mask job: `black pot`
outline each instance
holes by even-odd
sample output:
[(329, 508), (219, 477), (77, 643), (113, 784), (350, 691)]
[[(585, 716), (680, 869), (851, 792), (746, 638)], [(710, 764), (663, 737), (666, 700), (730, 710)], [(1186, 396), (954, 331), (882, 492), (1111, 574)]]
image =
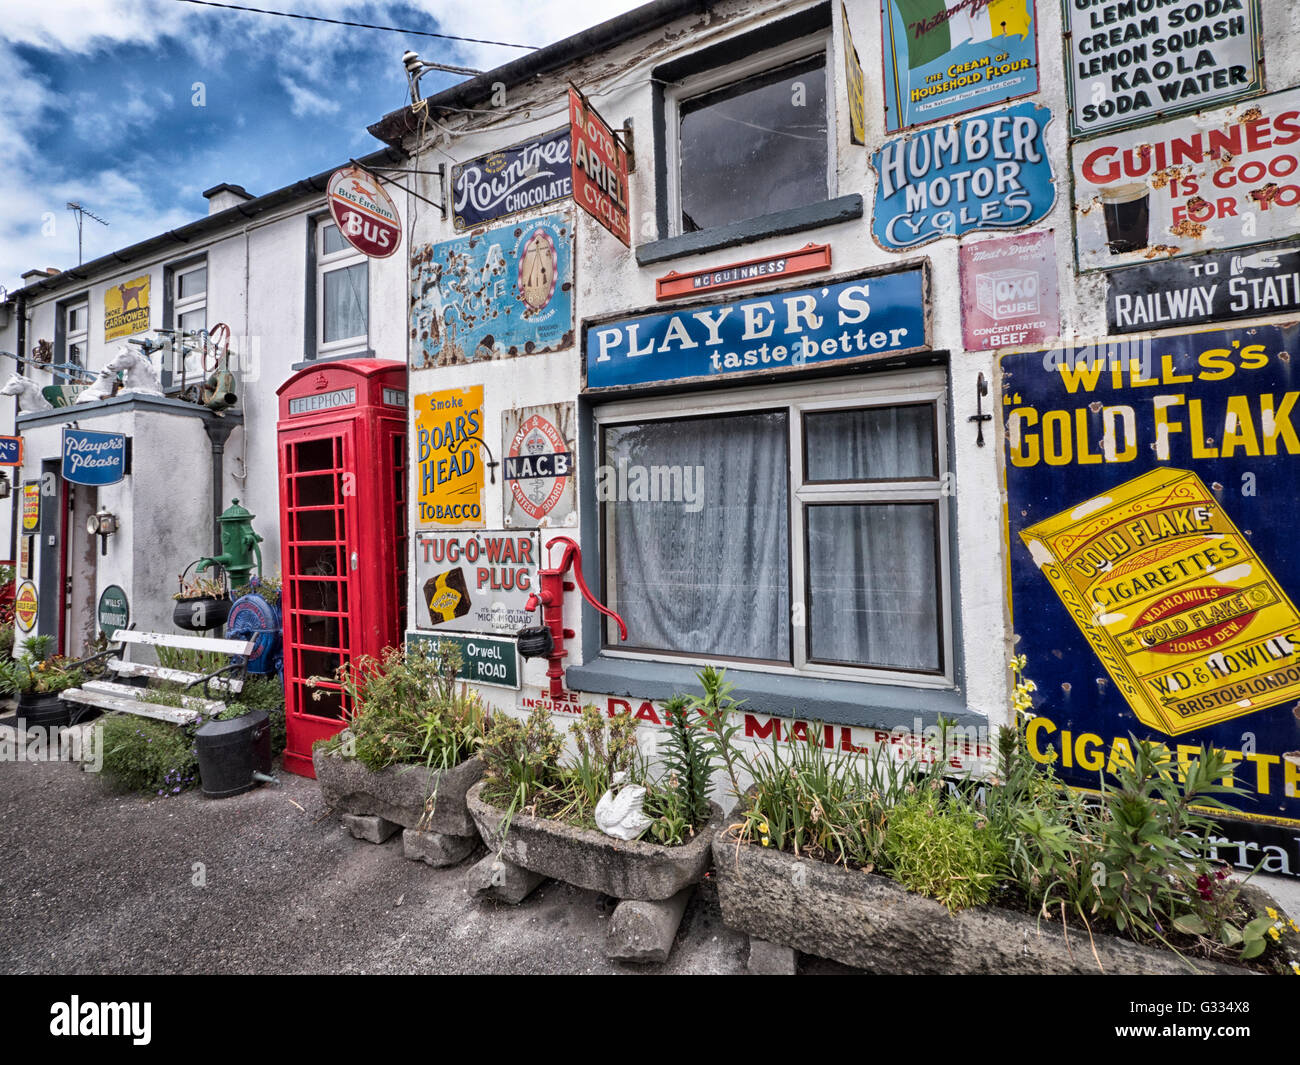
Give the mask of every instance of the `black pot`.
[(549, 655), (553, 648), (553, 640), (551, 631), (547, 625), (522, 629), (516, 633), (519, 653), (526, 658), (543, 657)]
[(255, 786), (254, 772), (269, 774), (271, 767), (271, 740), (269, 719), (265, 711), (255, 710), (234, 719), (209, 721), (198, 729), (195, 735), (195, 748), (199, 765), (202, 792), (209, 798), (223, 798), (243, 793)]
[(58, 693), (19, 693), (17, 700), (18, 717), (23, 719), (28, 727), (38, 727), (47, 728), (65, 726), (71, 722), (71, 705), (61, 699)]
[(204, 631), (220, 627), (226, 622), (233, 602), (226, 596), (218, 597), (204, 596), (195, 598), (176, 600), (173, 613), (173, 622), (177, 627), (191, 631)]

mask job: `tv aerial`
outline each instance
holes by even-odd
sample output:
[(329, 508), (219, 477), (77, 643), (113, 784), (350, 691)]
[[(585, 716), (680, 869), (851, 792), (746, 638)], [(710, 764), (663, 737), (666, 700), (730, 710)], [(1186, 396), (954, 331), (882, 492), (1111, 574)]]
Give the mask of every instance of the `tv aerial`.
[(78, 266), (82, 265), (82, 245), (83, 217), (88, 217), (104, 226), (109, 226), (108, 222), (82, 206), (78, 201), (67, 201), (66, 208), (74, 213), (76, 218), (78, 237)]

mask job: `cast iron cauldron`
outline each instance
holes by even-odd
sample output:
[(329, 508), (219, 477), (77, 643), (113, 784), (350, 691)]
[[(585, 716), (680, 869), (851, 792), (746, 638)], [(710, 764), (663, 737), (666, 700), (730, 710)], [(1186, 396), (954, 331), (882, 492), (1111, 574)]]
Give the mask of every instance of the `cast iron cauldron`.
[(269, 717), (265, 711), (255, 710), (234, 719), (209, 721), (196, 731), (195, 740), (202, 790), (205, 795), (212, 798), (230, 797), (250, 790), (259, 779), (266, 779), (271, 769), (271, 743)]

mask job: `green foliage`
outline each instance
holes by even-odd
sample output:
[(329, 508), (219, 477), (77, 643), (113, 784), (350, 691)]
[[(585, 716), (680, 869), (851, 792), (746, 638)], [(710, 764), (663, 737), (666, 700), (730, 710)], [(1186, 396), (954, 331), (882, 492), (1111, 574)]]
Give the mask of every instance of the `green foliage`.
[(733, 685), (725, 679), (725, 672), (706, 666), (697, 676), (704, 694), (692, 704), (692, 710), (702, 714), (709, 728), (704, 738), (711, 761), (716, 760), (726, 771), (734, 797), (739, 798), (743, 792), (739, 779), (745, 763), (734, 740), (744, 727), (738, 710), (742, 704), (731, 696)]
[(7, 661), (12, 658), (14, 645), (15, 627), (13, 621), (0, 623), (0, 661)]
[(593, 809), (605, 791), (611, 787), (614, 774), (621, 772), (628, 773), (637, 765), (636, 721), (627, 714), (609, 718), (592, 704), (584, 707), (578, 720), (570, 724), (569, 733), (574, 737), (577, 753), (567, 777), (579, 792), (582, 805), (588, 809)]
[(148, 792), (167, 797), (178, 793), (198, 782), (198, 766), (191, 729), (133, 715), (113, 714), (104, 717), (95, 727), (102, 728), (103, 774), (110, 783), (122, 790)]
[(268, 676), (249, 675), (237, 697), (237, 702), (249, 708), (270, 711), (278, 709), (282, 711), (284, 706), (284, 692), (282, 683), (277, 675), (272, 674)]
[[(82, 683), (85, 673), (79, 668), (71, 668), (67, 659), (60, 656), (44, 657), (32, 651), (30, 645), (35, 641), (29, 640), (28, 647), (15, 658), (0, 661), (0, 694), (53, 694), (76, 687)], [(41, 649), (48, 652), (48, 643)]]
[(224, 710), (215, 715), (214, 720), (230, 720), (260, 709), (267, 713), (271, 732), (271, 754), (273, 758), (282, 755), (286, 744), (286, 719), (283, 705), (250, 705), (242, 701), (229, 704)]
[(705, 824), (709, 820), (713, 745), (704, 737), (705, 730), (701, 720), (692, 721), (692, 700), (682, 695), (676, 695), (664, 705), (668, 726), (663, 738), (663, 760), (665, 786), (675, 794), (683, 816), (691, 827)]
[(205, 675), (215, 672), (229, 664), (229, 656), (219, 653), (157, 644), (154, 649), (159, 665), (164, 668)]
[(49, 634), (27, 637), (24, 646), (24, 653), (30, 656), (35, 660), (42, 661), (48, 659), (55, 645), (53, 636)]
[(890, 875), (908, 890), (924, 894), (944, 904), (952, 912), (987, 902), (1001, 870), (1003, 846), (985, 819), (960, 799), (944, 798), (942, 778), (934, 777), (927, 786), (915, 792), (889, 813), (884, 851)]
[[(474, 756), (489, 726), (489, 712), (477, 693), (456, 682), (460, 650), (448, 642), (434, 646), (416, 645), (405, 651), (390, 647), (379, 661), (367, 656), (340, 668), (339, 679), (353, 709), (347, 732), (355, 757), (371, 770), (378, 770), (394, 764), (421, 764), (434, 769), (447, 769)], [(334, 748), (346, 741), (339, 738)]]

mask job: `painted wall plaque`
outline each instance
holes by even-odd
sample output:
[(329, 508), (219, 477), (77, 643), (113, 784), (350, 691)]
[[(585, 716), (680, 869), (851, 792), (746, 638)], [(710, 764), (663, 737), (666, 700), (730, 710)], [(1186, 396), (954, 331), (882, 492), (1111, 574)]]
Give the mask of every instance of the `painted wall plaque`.
[(106, 288), (104, 295), (104, 318), (105, 340), (109, 341), (147, 330), (150, 324), (150, 294), (151, 276), (147, 274)]
[(885, 250), (898, 251), (979, 230), (1022, 229), (1042, 219), (1056, 202), (1053, 172), (1045, 147), (1045, 130), (1052, 117), (1050, 110), (1028, 101), (994, 112), (919, 131), (887, 141), (871, 158), (877, 177), (871, 235)]
[(1209, 111), (1073, 144), (1072, 149), (1076, 254), (1079, 270), (1103, 269), (1293, 238), (1296, 234), (1294, 221), (1300, 201), (1300, 159), (1295, 148), (1300, 139), (1300, 89), (1291, 89)]
[(568, 215), (554, 214), (463, 236), (448, 242), (421, 245), (412, 252), (410, 329), (412, 369), (418, 369), (510, 358), (561, 350), (573, 343), (573, 226)]
[(519, 659), (516, 640), (510, 638), (464, 635), (447, 632), (434, 633), (406, 632), (407, 648), (422, 645), (432, 647), (448, 642), (459, 650), (462, 662), (456, 674), (461, 678), (472, 683), (494, 685), (517, 690), (520, 688)]
[(1035, 0), (880, 0), (884, 55), (883, 74), (887, 132), (891, 132), (944, 119), (1034, 93), (1039, 89)]
[[(1222, 798), (1247, 820), (1300, 827), (1300, 720), (1293, 711), (1300, 696), (1300, 555), (1295, 552), (1291, 514), (1300, 484), (1300, 444), (1290, 358), (1300, 340), (1300, 324), (1205, 332), (1002, 356), (1010, 581), (1013, 623), (1027, 674), (1037, 685), (1028, 736), (1031, 753), (1078, 787), (1096, 788), (1099, 773), (1127, 756), (1131, 735), (1159, 742), (1183, 762), (1203, 743), (1231, 752), (1245, 795)], [(1299, 853), (1271, 855), (1266, 871), (1300, 873)]]
[(118, 483), (125, 477), (127, 464), (128, 438), (122, 434), (64, 428), (62, 434), (62, 475), (64, 480), (74, 484), (100, 486)]

